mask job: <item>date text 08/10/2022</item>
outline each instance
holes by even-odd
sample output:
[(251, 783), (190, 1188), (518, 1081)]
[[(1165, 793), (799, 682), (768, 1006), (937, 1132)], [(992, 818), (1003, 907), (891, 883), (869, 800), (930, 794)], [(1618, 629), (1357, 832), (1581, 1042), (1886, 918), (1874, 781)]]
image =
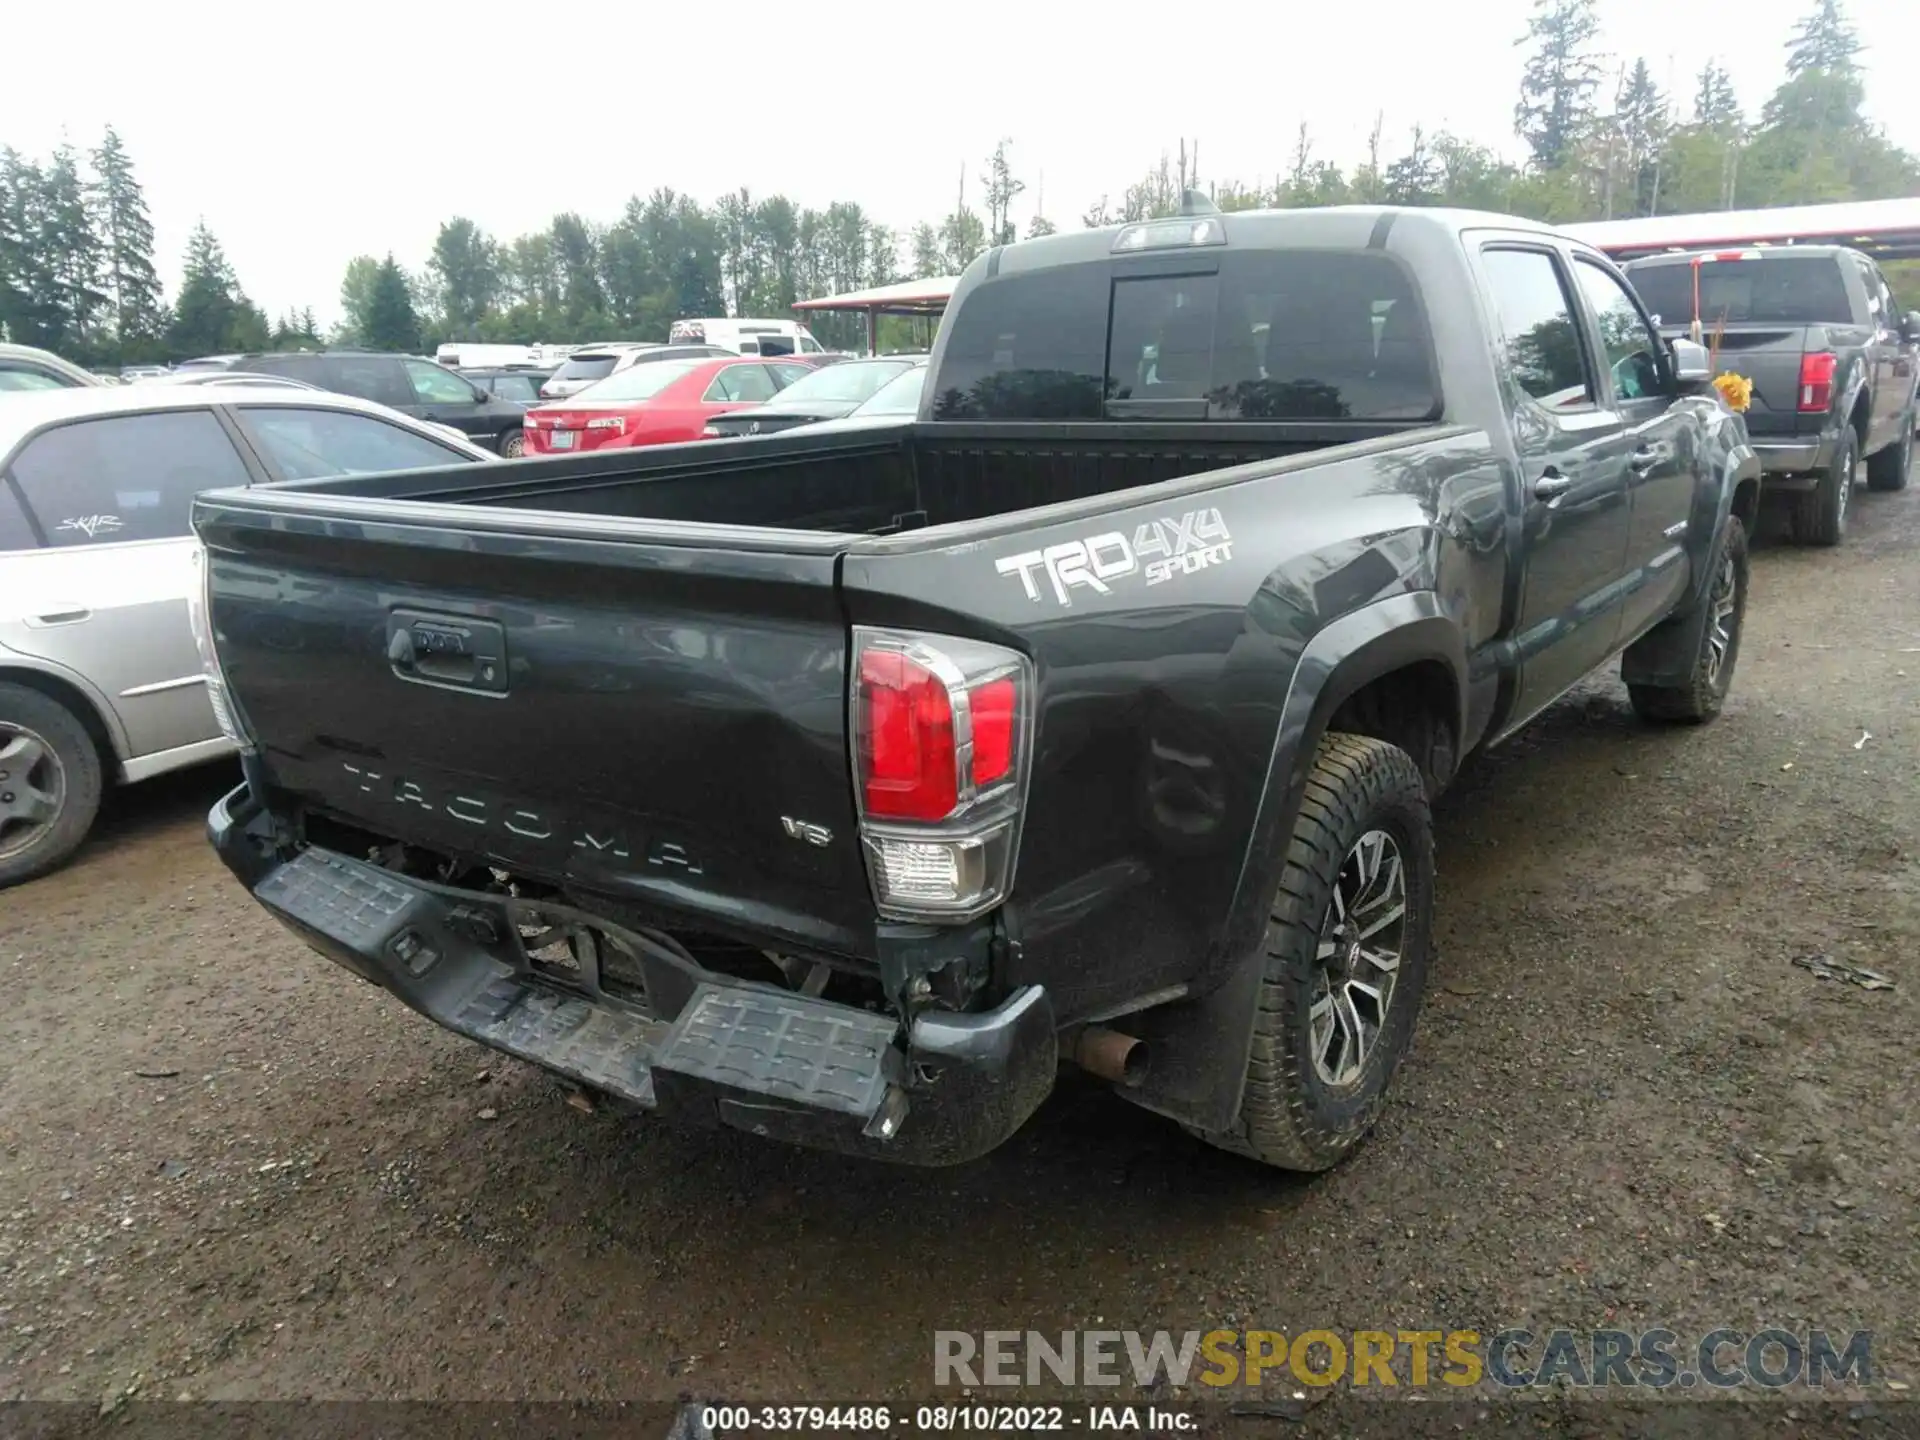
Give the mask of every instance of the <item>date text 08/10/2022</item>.
[(719, 1405), (702, 1407), (690, 1432), (697, 1437), (822, 1432), (862, 1434), (948, 1434), (1107, 1433), (1180, 1434), (1199, 1430), (1199, 1418), (1191, 1411), (1147, 1405), (1066, 1405), (1052, 1404), (1008, 1405), (948, 1403), (896, 1408), (883, 1405), (814, 1406)]

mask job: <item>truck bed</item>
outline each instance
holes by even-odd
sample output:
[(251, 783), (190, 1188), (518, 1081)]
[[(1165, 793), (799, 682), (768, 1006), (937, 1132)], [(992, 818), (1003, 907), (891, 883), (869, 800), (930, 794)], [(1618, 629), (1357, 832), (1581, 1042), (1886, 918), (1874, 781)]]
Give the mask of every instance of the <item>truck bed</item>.
[[(462, 865), (489, 864), (578, 896), (616, 897), (662, 924), (767, 940), (808, 956), (873, 957), (874, 908), (858, 850), (793, 844), (788, 821), (851, 837), (857, 828), (849, 782), (846, 670), (850, 623), (942, 630), (1000, 642), (1048, 613), (982, 546), (1017, 554), (1031, 537), (1077, 524), (1074, 501), (1131, 537), (1139, 526), (1195, 524), (1194, 506), (1221, 504), (1221, 487), (1268, 484), (1321, 448), (1357, 440), (1300, 469), (1304, 497), (1440, 441), (1458, 427), (1314, 425), (1152, 427), (1094, 424), (977, 427), (934, 422), (876, 435), (780, 436), (680, 445), (622, 454), (456, 467), (209, 492), (196, 501), (195, 526), (208, 552), (209, 604), (232, 698), (260, 745), (249, 771), (292, 813), (351, 824), (348, 851), (395, 840)], [(1173, 665), (1231, 645), (1245, 624), (1246, 578), (1208, 605), (1198, 583), (1142, 643)], [(1112, 767), (1133, 764), (1131, 729), (1117, 729), (1118, 751), (1055, 770), (1110, 800)], [(1035, 649), (1042, 670), (1078, 661), (1049, 640)], [(1082, 844), (1045, 839), (1061, 866), (1079, 867)], [(1037, 848), (1025, 872), (1040, 885), (1056, 879)], [(923, 546), (893, 532), (953, 526)]]
[(876, 535), (974, 520), (1126, 490), (1252, 461), (1276, 459), (1422, 428), (1419, 424), (1290, 423), (1263, 425), (1089, 423), (980, 425), (941, 422), (905, 425), (881, 434), (755, 437), (569, 457), (293, 482), (281, 487), (345, 497), (468, 505), (698, 524)]

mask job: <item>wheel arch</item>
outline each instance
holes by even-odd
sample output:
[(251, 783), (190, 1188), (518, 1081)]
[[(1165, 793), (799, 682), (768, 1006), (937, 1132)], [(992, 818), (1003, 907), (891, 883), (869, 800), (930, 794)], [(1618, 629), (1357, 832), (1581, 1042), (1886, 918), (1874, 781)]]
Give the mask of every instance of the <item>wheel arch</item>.
[(1421, 736), (1445, 735), (1442, 743), (1414, 756), (1433, 794), (1451, 778), (1466, 742), (1468, 674), (1463, 635), (1430, 590), (1398, 594), (1345, 615), (1316, 633), (1306, 645), (1294, 670), (1269, 760), (1267, 777), (1215, 962), (1208, 970), (1225, 978), (1205, 994), (1145, 1012), (1128, 1029), (1152, 1047), (1152, 1065), (1142, 1085), (1119, 1092), (1129, 1100), (1200, 1130), (1219, 1132), (1232, 1125), (1239, 1112), (1253, 1035), (1254, 1007), (1264, 963), (1268, 912), (1321, 740), (1336, 721), (1359, 724), (1359, 732), (1399, 744), (1411, 721)]
[(0, 683), (11, 683), (35, 690), (69, 709), (85, 728), (97, 747), (104, 771), (109, 779), (116, 778), (128, 750), (124, 730), (103, 697), (77, 676), (38, 663), (10, 652), (0, 652)]

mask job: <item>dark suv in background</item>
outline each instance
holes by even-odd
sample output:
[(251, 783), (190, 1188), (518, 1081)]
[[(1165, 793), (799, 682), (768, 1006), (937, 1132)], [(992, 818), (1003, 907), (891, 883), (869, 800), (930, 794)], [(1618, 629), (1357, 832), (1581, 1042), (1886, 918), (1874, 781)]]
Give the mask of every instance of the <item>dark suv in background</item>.
[(1734, 372), (1754, 382), (1746, 425), (1764, 469), (1766, 491), (1788, 499), (1796, 541), (1832, 546), (1842, 539), (1858, 462), (1866, 460), (1868, 486), (1881, 492), (1904, 489), (1911, 463), (1916, 416), (1916, 358), (1920, 353), (1920, 315), (1899, 313), (1890, 287), (1875, 262), (1862, 252), (1833, 244), (1672, 253), (1633, 260), (1622, 268), (1667, 336), (1687, 336), (1697, 319), (1703, 342), (1717, 352), (1717, 373)]
[(232, 359), (232, 369), (296, 378), (323, 389), (374, 401), (417, 419), (451, 427), (481, 446), (511, 458), (522, 454), (525, 405), (498, 397), (473, 381), (423, 358), (372, 352), (330, 351), (242, 355)]
[(531, 407), (540, 402), (540, 387), (552, 376), (555, 367), (535, 367), (501, 366), (477, 367), (460, 366), (456, 372), (500, 399)]

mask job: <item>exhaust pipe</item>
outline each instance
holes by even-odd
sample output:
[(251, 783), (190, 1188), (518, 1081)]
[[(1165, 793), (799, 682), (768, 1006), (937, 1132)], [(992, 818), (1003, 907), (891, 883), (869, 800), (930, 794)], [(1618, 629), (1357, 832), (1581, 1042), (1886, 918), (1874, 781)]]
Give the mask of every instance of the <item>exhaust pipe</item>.
[(1149, 1048), (1137, 1038), (1098, 1026), (1082, 1029), (1075, 1042), (1072, 1058), (1078, 1066), (1099, 1077), (1117, 1085), (1132, 1087), (1141, 1083), (1148, 1072)]

